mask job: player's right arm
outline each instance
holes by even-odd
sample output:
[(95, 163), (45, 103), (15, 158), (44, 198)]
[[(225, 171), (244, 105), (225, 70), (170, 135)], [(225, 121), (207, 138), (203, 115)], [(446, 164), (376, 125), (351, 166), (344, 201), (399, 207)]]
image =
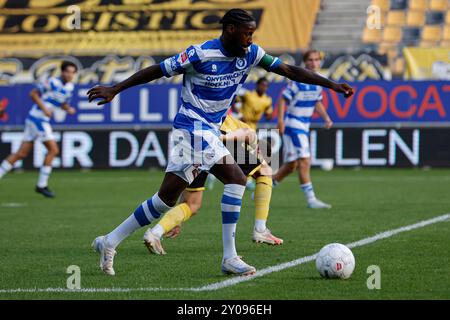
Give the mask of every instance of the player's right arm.
[(95, 99), (99, 98), (104, 99), (96, 104), (101, 105), (110, 102), (117, 94), (131, 87), (142, 84), (147, 83), (160, 78), (164, 76), (168, 78), (177, 75), (186, 73), (192, 66), (192, 65), (200, 60), (196, 48), (193, 45), (184, 51), (174, 56), (168, 58), (158, 64), (156, 64), (139, 71), (127, 79), (113, 86), (97, 86), (90, 89), (87, 93), (90, 102)]
[(95, 99), (99, 98), (103, 99), (96, 104), (100, 105), (105, 104), (113, 100), (114, 97), (119, 93), (131, 87), (146, 83), (160, 78), (164, 76), (164, 74), (159, 64), (153, 65), (137, 72), (125, 80), (119, 83), (112, 86), (97, 86), (90, 89), (87, 93), (90, 102)]
[(51, 117), (52, 115), (51, 111), (46, 107), (41, 98), (40, 91), (36, 88), (35, 88), (30, 91), (30, 96), (31, 98), (47, 117)]

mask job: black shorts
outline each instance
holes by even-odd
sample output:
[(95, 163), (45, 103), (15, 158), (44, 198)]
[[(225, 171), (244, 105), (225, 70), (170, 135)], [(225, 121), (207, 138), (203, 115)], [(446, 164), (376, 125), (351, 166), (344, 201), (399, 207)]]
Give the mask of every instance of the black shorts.
[[(232, 150), (230, 150), (235, 160), (238, 164), (241, 169), (246, 176), (250, 176), (254, 174), (260, 167), (262, 163), (263, 159), (258, 153), (257, 150), (248, 144), (241, 142), (235, 142)], [(201, 191), (205, 190), (205, 186), (207, 177), (209, 173), (203, 170), (186, 189), (188, 191)]]

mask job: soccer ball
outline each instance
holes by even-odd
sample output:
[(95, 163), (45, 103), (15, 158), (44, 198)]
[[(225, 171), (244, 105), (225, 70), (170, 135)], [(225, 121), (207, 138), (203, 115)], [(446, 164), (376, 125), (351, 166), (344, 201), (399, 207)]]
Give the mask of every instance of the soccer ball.
[(334, 163), (332, 159), (323, 159), (321, 165), (321, 169), (325, 171), (331, 171), (333, 169), (334, 165)]
[(316, 267), (321, 276), (327, 278), (333, 278), (348, 279), (354, 271), (355, 265), (355, 260), (353, 254), (349, 248), (344, 245), (337, 243), (332, 243), (323, 247), (319, 252), (316, 258)]

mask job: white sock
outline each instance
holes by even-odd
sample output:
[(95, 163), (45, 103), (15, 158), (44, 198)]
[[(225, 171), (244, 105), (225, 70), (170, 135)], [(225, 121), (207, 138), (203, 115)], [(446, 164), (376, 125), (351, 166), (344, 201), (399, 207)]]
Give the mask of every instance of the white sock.
[(223, 247), (223, 258), (228, 259), (237, 256), (235, 244), (235, 238), (236, 226), (240, 213), (242, 198), (246, 187), (241, 185), (235, 184), (225, 184), (224, 187), (224, 192), (222, 198), (221, 204), (222, 216), (222, 225)]
[(0, 178), (1, 178), (12, 169), (13, 165), (11, 165), (6, 159), (1, 163), (0, 168)]
[(52, 170), (52, 167), (50, 166), (42, 166), (40, 170), (40, 172), (37, 185), (39, 188), (43, 188), (48, 186), (48, 180)]
[(256, 219), (255, 222), (255, 228), (258, 232), (262, 232), (266, 230), (266, 220), (258, 219)]
[(106, 236), (106, 242), (108, 246), (115, 248), (126, 238), (132, 233), (136, 230), (144, 226), (149, 225), (153, 221), (158, 218), (164, 213), (170, 210), (172, 207), (167, 206), (159, 197), (157, 192), (153, 197), (145, 201), (137, 207), (133, 213), (123, 222), (115, 229)]
[(313, 186), (311, 182), (308, 183), (300, 185), (301, 188), (305, 195), (307, 201), (310, 201), (315, 199), (316, 198), (315, 195), (313, 188)]
[(228, 224), (222, 224), (223, 247), (223, 259), (228, 259), (237, 256), (237, 253), (235, 245), (235, 235), (237, 223), (230, 223)]
[(133, 232), (141, 227), (140, 225), (134, 216), (134, 214), (132, 214), (115, 229), (107, 235), (105, 240), (108, 247), (112, 247), (115, 248), (126, 238), (133, 233)]
[(153, 227), (151, 231), (152, 231), (153, 235), (154, 235), (160, 239), (161, 239), (162, 235), (163, 237), (164, 232), (164, 228), (159, 224), (157, 224), (157, 225)]

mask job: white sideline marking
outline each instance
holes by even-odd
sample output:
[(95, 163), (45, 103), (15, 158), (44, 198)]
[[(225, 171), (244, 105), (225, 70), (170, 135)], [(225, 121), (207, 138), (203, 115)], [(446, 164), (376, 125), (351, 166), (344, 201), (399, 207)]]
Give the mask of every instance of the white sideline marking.
[[(292, 261), (269, 267), (259, 270), (254, 275), (245, 277), (237, 277), (199, 287), (185, 288), (164, 288), (160, 287), (150, 288), (88, 288), (76, 290), (64, 288), (51, 288), (9, 289), (0, 289), (0, 293), (60, 293), (72, 292), (91, 293), (110, 293), (133, 292), (177, 291), (189, 291), (194, 292), (209, 291), (213, 291), (235, 285), (242, 282), (246, 282), (271, 273), (276, 272), (315, 260), (317, 253), (303, 257)], [(400, 233), (424, 227), (433, 224), (446, 221), (450, 219), (450, 214), (445, 214), (431, 219), (421, 221), (417, 223), (395, 229), (389, 230), (361, 240), (347, 244), (345, 245), (350, 248), (354, 248), (362, 246), (384, 239), (388, 238)]]
[(12, 207), (10, 208), (18, 207), (22, 207), (26, 206), (26, 203), (21, 203), (9, 202), (5, 202), (7, 203), (2, 203), (1, 206), (4, 207)]

